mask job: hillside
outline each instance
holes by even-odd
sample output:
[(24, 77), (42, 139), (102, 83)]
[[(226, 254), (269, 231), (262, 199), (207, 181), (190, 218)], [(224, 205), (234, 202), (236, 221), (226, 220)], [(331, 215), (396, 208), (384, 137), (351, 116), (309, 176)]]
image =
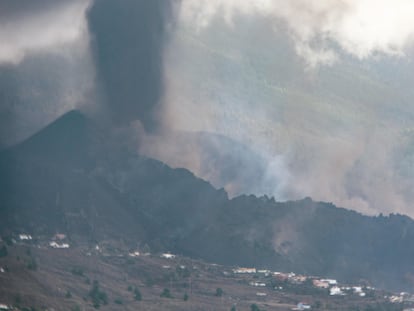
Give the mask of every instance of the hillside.
[(347, 289), (341, 285), (346, 295), (330, 295), (330, 290), (315, 287), (311, 283), (318, 278), (291, 274), (287, 275), (267, 270), (254, 273), (237, 273), (237, 267), (219, 265), (180, 256), (165, 258), (165, 254), (131, 252), (118, 242), (104, 241), (92, 247), (72, 245), (70, 249), (54, 249), (45, 245), (45, 240), (35, 238), (29, 241), (17, 241), (14, 245), (7, 245), (8, 255), (0, 258), (0, 305), (6, 305), (19, 310), (105, 310), (218, 310), (222, 311), (237, 310), (257, 310), (251, 307), (256, 306), (261, 310), (286, 311), (294, 309), (300, 301), (307, 304), (314, 310), (398, 311), (413, 304), (409, 302), (410, 296), (375, 290), (367, 287), (358, 287), (364, 292), (362, 296), (351, 288)]
[(91, 120), (76, 111), (71, 111), (23, 143), (3, 151), (0, 156), (0, 228), (3, 238), (23, 232), (38, 236), (49, 236), (58, 232), (65, 233), (72, 244), (92, 245), (109, 239), (121, 244), (148, 248), (152, 252), (163, 252), (167, 250), (193, 258), (223, 264), (253, 266), (336, 278), (346, 282), (357, 281), (383, 288), (412, 290), (414, 286), (414, 248), (410, 242), (414, 239), (414, 221), (406, 216), (397, 215), (370, 217), (336, 207), (332, 204), (315, 202), (308, 198), (300, 201), (280, 202), (264, 197), (240, 196), (230, 200), (225, 192), (214, 188), (185, 169), (173, 169), (158, 161), (138, 155), (121, 142), (115, 140)]

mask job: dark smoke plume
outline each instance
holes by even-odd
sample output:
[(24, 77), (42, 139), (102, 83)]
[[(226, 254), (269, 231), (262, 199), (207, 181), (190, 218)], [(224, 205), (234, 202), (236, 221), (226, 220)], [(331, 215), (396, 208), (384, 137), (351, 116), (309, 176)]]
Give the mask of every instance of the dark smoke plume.
[(124, 0), (120, 1), (106, 0), (98, 0), (93, 4), (88, 14), (88, 21), (93, 44), (93, 57), (95, 61), (97, 72), (112, 121), (119, 125), (137, 119), (141, 121), (147, 129), (154, 129), (156, 121), (156, 107), (159, 102), (162, 92), (162, 51), (172, 7), (170, 0)]

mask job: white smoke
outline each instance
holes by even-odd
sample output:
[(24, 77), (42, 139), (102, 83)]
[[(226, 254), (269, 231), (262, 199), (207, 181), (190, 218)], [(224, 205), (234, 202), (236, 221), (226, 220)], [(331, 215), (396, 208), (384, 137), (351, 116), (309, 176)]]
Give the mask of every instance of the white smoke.
[[(28, 53), (49, 52), (58, 49), (58, 53), (62, 53), (62, 49), (67, 49), (68, 45), (76, 43), (81, 37), (86, 35), (87, 29), (85, 16), (85, 12), (91, 2), (88, 0), (77, 0), (58, 3), (48, 6), (31, 14), (31, 12), (24, 12), (24, 7), (10, 12), (3, 12), (0, 15), (0, 63), (17, 64), (21, 62)], [(8, 13), (8, 16), (4, 14)]]
[(289, 1), (279, 0), (182, 0), (181, 21), (193, 24), (199, 29), (207, 27), (213, 18), (220, 16), (224, 18), (229, 25), (233, 25), (233, 16), (238, 15), (260, 15), (274, 20), (276, 29), (280, 22), (286, 25), (295, 44), (296, 52), (307, 61), (308, 65), (313, 66), (320, 64), (330, 64), (335, 61), (338, 56), (334, 48), (335, 44), (344, 51), (362, 60), (376, 54), (403, 55), (406, 48), (412, 43), (414, 32), (414, 2), (407, 0), (394, 1), (390, 0), (343, 0), (339, 1), (325, 0), (312, 1), (304, 0), (293, 0)]
[[(200, 168), (200, 163), (208, 167), (203, 158), (203, 149), (196, 145), (176, 156), (169, 157), (169, 148), (163, 147), (150, 155), (164, 160), (174, 166), (184, 166), (219, 186), (223, 186), (234, 196), (249, 187), (250, 193), (274, 195), (277, 200), (310, 197), (369, 214), (395, 212), (413, 215), (410, 204), (414, 198), (411, 189), (414, 184), (414, 171), (410, 166), (414, 146), (409, 135), (405, 138), (401, 135), (414, 116), (414, 111), (408, 103), (412, 100), (413, 65), (410, 47), (414, 32), (414, 5), (409, 1), (361, 1), (249, 0), (183, 0), (176, 29), (172, 33), (165, 52), (165, 88), (163, 109), (160, 115), (167, 130), (214, 133), (228, 137), (249, 147), (267, 162), (266, 173), (258, 177), (250, 172), (255, 171), (255, 160), (245, 161), (240, 167), (249, 177), (226, 184), (220, 179), (214, 179)], [(212, 160), (212, 167), (222, 172), (220, 167)], [(173, 144), (176, 150), (182, 150), (179, 144)], [(257, 184), (265, 185), (258, 192)]]

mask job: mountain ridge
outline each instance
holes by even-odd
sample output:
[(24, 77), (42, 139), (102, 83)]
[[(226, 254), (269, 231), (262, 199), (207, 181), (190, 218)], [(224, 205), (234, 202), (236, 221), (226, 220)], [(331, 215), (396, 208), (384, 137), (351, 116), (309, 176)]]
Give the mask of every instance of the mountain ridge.
[(155, 251), (171, 251), (188, 256), (225, 264), (275, 268), (281, 270), (334, 277), (345, 281), (366, 280), (377, 287), (407, 289), (414, 288), (414, 270), (411, 264), (414, 254), (414, 248), (410, 243), (414, 238), (414, 221), (407, 216), (395, 215), (371, 217), (337, 207), (330, 203), (314, 202), (309, 197), (299, 201), (277, 202), (272, 198), (244, 195), (229, 199), (224, 189), (218, 190), (186, 169), (173, 169), (161, 162), (135, 153), (110, 139), (88, 118), (77, 112), (70, 112), (24, 142), (0, 153), (0, 233), (5, 236), (17, 231), (46, 236), (59, 232), (67, 233), (73, 243), (93, 243), (108, 239), (121, 241), (130, 245), (144, 245)]

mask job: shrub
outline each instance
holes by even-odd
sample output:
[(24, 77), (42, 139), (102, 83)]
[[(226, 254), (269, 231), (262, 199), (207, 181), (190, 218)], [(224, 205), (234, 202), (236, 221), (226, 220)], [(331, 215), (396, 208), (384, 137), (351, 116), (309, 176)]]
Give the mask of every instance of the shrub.
[(92, 288), (89, 293), (89, 297), (93, 300), (92, 301), (94, 308), (98, 309), (102, 303), (103, 304), (105, 305), (108, 304), (108, 300), (107, 295), (105, 292), (100, 290), (99, 282), (95, 280), (93, 282)]
[(173, 298), (171, 294), (169, 289), (168, 288), (164, 288), (163, 292), (160, 294), (160, 297), (167, 298)]
[(134, 290), (134, 299), (138, 301), (141, 301), (142, 300), (142, 296), (141, 293), (137, 287), (135, 287)]
[(4, 244), (3, 247), (0, 248), (0, 257), (6, 257), (8, 254), (8, 250), (6, 246)]
[(78, 267), (74, 267), (71, 269), (71, 273), (74, 275), (79, 276), (84, 276), (84, 270), (82, 268)]
[(114, 301), (115, 304), (122, 305), (123, 303), (124, 302), (120, 299), (122, 298), (116, 298)]
[(35, 259), (36, 258), (31, 257), (27, 265), (27, 267), (29, 270), (36, 271), (38, 266), (37, 267), (37, 263)]

